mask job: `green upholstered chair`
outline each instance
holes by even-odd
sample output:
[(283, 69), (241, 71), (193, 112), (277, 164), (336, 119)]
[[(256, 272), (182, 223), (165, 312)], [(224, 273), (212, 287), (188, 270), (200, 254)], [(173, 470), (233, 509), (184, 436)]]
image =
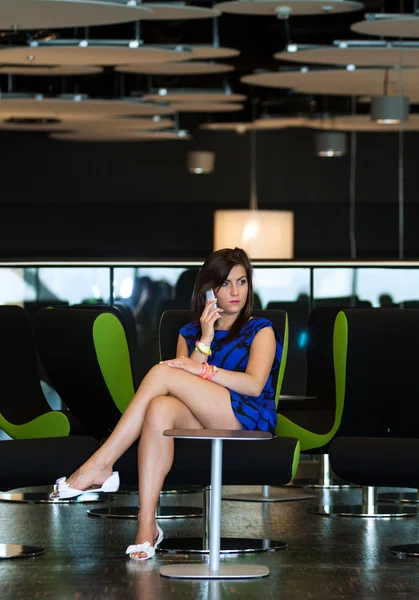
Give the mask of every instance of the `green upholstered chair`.
[[(355, 445), (358, 438), (371, 437), (384, 439), (397, 438), (412, 438), (417, 436), (419, 384), (417, 377), (417, 366), (419, 362), (419, 346), (416, 341), (419, 330), (419, 310), (381, 309), (348, 309), (338, 313), (335, 324), (333, 346), (336, 389), (336, 417), (330, 433), (331, 438), (352, 437)], [(333, 515), (377, 517), (408, 516), (413, 512), (407, 508), (377, 505), (376, 490), (370, 485), (363, 489), (364, 496), (362, 504), (353, 506), (337, 505), (309, 508), (308, 512), (329, 516)], [(368, 512), (364, 507), (369, 506)]]
[(130, 402), (135, 392), (130, 363), (130, 356), (124, 328), (117, 316), (108, 310), (60, 308), (40, 310), (36, 313), (33, 322), (36, 339), (42, 362), (54, 387), (66, 405), (85, 428), (87, 433), (99, 439), (109, 434)]
[(328, 489), (336, 489), (349, 485), (344, 482), (333, 480), (330, 473), (328, 455), (328, 444), (333, 437), (338, 426), (342, 399), (336, 396), (334, 367), (333, 360), (333, 335), (336, 316), (341, 309), (332, 306), (315, 308), (309, 313), (307, 331), (307, 372), (306, 393), (307, 399), (302, 401), (279, 401), (278, 411), (277, 435), (295, 436), (300, 440), (302, 453), (320, 454), (320, 468), (319, 479), (298, 479), (293, 481), (292, 486), (299, 487), (308, 487)]
[(0, 427), (11, 437), (15, 439), (25, 439), (68, 436), (71, 428), (71, 414), (60, 411), (53, 411), (46, 400), (41, 387), (37, 364), (37, 357), (30, 319), (23, 308), (19, 306), (0, 306)]
[[(71, 411), (85, 427), (88, 433), (99, 440), (109, 435), (135, 394), (136, 385), (132, 366), (135, 362), (135, 347), (128, 342), (134, 339), (135, 334), (130, 331), (130, 322), (124, 316), (119, 307), (103, 306), (99, 308), (73, 308), (46, 310), (39, 311), (34, 317), (34, 329), (43, 363), (53, 385)], [(164, 519), (202, 517), (202, 510), (198, 507), (185, 506), (183, 507), (159, 507), (158, 517)], [(136, 519), (138, 515), (138, 505), (88, 511), (93, 516), (115, 518), (129, 518)]]

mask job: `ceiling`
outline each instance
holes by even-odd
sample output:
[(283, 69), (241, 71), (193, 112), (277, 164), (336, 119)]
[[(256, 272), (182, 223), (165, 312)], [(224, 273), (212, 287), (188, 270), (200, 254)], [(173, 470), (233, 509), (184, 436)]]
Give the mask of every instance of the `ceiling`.
[[(241, 81), (242, 77), (265, 71), (278, 71), (283, 72), (299, 70), (300, 64), (275, 60), (274, 55), (284, 49), (289, 41), (298, 44), (330, 44), (335, 40), (366, 39), (350, 29), (352, 24), (363, 20), (365, 12), (399, 12), (399, 2), (376, 0), (366, 0), (365, 10), (338, 14), (295, 16), (286, 22), (273, 16), (223, 14), (217, 19), (171, 20), (147, 20), (140, 22), (140, 36), (145, 45), (211, 45), (214, 38), (214, 20), (217, 24), (220, 47), (238, 51), (237, 55), (220, 58), (217, 63), (227, 66), (216, 73), (182, 74), (182, 67), (173, 68), (173, 73), (165, 74), (161, 64), (159, 69), (163, 74), (151, 75), (146, 73), (124, 72), (122, 67), (111, 64), (118, 52), (109, 52), (105, 59), (95, 58), (94, 65), (99, 72), (80, 75), (80, 65), (73, 66), (74, 75), (64, 76), (57, 74), (30, 76), (23, 74), (7, 75), (7, 57), (13, 57), (19, 49), (30, 41), (47, 39), (66, 40), (73, 38), (95, 40), (131, 40), (136, 36), (135, 23), (128, 23), (82, 28), (0, 32), (0, 47), (5, 50), (0, 68), (0, 87), (2, 93), (9, 92), (23, 94), (36, 93), (54, 97), (63, 94), (84, 94), (93, 99), (116, 99), (122, 97), (138, 98), (164, 88), (170, 91), (195, 90), (219, 91), (227, 85), (233, 93), (248, 96), (246, 100), (233, 111), (233, 105), (225, 112), (220, 111), (209, 102), (206, 113), (186, 108), (175, 117), (176, 126), (193, 132), (200, 124), (212, 122), (245, 122), (264, 115), (294, 117), (325, 113), (339, 115), (350, 114), (350, 95), (340, 95), (339, 89), (326, 89), (327, 95), (320, 94), (318, 88), (297, 90), (246, 85)], [(217, 7), (206, 0), (195, 0), (185, 4), (206, 8)], [(358, 105), (357, 113), (366, 113), (369, 109), (365, 102)], [(404, 12), (413, 12), (413, 2), (404, 2)], [(70, 71), (64, 55), (60, 65)], [(342, 94), (348, 94), (348, 87), (342, 86)], [(46, 58), (43, 62), (44, 71), (49, 62)], [(112, 0), (123, 4), (127, 0)], [(57, 57), (62, 49), (57, 47)], [(289, 22), (289, 32), (285, 31)]]
[[(217, 20), (220, 47), (239, 50), (239, 55), (222, 58), (217, 61), (235, 70), (221, 69), (228, 72), (179, 75), (180, 69), (174, 69), (174, 73), (153, 75), (131, 72), (118, 72), (112, 65), (112, 56), (100, 65), (103, 69), (97, 73), (84, 75), (79, 73), (69, 76), (39, 74), (35, 77), (24, 74), (7, 76), (7, 59), (0, 63), (0, 92), (36, 93), (52, 96), (63, 94), (86, 94), (91, 98), (114, 99), (131, 96), (137, 98), (161, 88), (178, 91), (193, 88), (200, 90), (219, 90), (228, 84), (233, 93), (244, 94), (248, 97), (240, 112), (201, 112), (182, 110), (177, 117), (179, 127), (193, 131), (201, 124), (211, 122), (249, 121), (267, 113), (276, 116), (298, 116), (309, 113), (349, 114), (351, 97), (339, 95), (339, 90), (327, 95), (302, 91), (293, 92), (285, 88), (263, 88), (243, 84), (240, 80), (243, 76), (262, 71), (283, 71), (299, 69), (301, 65), (274, 60), (274, 54), (283, 50), (289, 40), (297, 44), (331, 44), (334, 40), (361, 39), (366, 37), (351, 31), (350, 25), (363, 20), (365, 12), (399, 12), (399, 2), (387, 1), (384, 6), (381, 0), (367, 0), (364, 11), (335, 14), (290, 17), (288, 38), (286, 32), (286, 23), (272, 16), (222, 14)], [(18, 31), (4, 31), (0, 33), (0, 45), (6, 56), (31, 40), (82, 38), (88, 36), (89, 40), (129, 40), (135, 38), (135, 23), (90, 27), (88, 31), (82, 28)], [(163, 45), (213, 44), (213, 19), (179, 20), (146, 20), (141, 22), (140, 35), (144, 44)], [(187, 4), (204, 8), (212, 8), (212, 2), (196, 0)], [(413, 2), (404, 2), (404, 12), (413, 12)], [(368, 112), (368, 106), (361, 102), (357, 112)], [(115, 0), (120, 3), (127, 0)]]

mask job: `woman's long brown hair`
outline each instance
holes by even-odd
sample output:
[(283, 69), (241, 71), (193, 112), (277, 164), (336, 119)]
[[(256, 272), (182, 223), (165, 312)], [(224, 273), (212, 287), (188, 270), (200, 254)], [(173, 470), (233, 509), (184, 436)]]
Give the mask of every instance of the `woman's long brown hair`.
[(253, 269), (248, 256), (244, 250), (237, 247), (233, 249), (229, 248), (219, 250), (212, 253), (205, 261), (198, 274), (195, 284), (192, 299), (192, 309), (195, 311), (197, 320), (199, 320), (206, 304), (206, 291), (210, 289), (218, 290), (228, 277), (233, 267), (238, 266), (242, 266), (245, 270), (248, 283), (248, 293), (246, 302), (238, 317), (232, 326), (225, 341), (230, 341), (235, 338), (241, 329), (247, 322), (251, 316), (251, 312), (253, 307)]

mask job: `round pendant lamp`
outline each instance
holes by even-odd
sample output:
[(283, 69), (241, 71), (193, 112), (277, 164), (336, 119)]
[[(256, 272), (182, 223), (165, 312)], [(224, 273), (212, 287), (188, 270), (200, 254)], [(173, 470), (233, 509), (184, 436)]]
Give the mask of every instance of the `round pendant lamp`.
[(249, 210), (217, 210), (214, 214), (214, 250), (229, 247), (240, 247), (246, 251), (252, 259), (293, 259), (294, 220), (292, 211), (272, 210), (259, 210), (258, 205), (256, 183), (256, 129), (249, 131), (250, 141), (250, 201)]
[(379, 96), (373, 97), (371, 104), (371, 118), (372, 120), (382, 124), (391, 124), (400, 123), (408, 120), (409, 114), (409, 98), (405, 96), (389, 96)]
[(346, 137), (345, 133), (339, 132), (320, 132), (315, 135), (315, 152), (320, 157), (340, 157), (346, 154)]
[(214, 214), (214, 250), (229, 247), (240, 247), (246, 251), (252, 259), (293, 259), (293, 232), (294, 226), (293, 213), (289, 211), (263, 210), (217, 210)]
[(190, 151), (187, 155), (187, 168), (190, 173), (198, 175), (204, 174), (208, 174), (212, 172), (214, 168), (215, 158), (215, 153), (207, 151)]

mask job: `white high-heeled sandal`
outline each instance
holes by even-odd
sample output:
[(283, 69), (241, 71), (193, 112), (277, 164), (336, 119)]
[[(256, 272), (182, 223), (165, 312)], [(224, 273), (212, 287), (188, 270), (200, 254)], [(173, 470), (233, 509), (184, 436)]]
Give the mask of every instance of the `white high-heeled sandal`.
[(93, 485), (84, 490), (80, 490), (75, 488), (70, 487), (66, 481), (66, 477), (59, 478), (55, 483), (54, 490), (50, 495), (50, 499), (67, 499), (79, 496), (88, 493), (110, 493), (115, 492), (119, 489), (120, 483), (119, 473), (114, 471), (111, 476), (107, 478), (101, 486), (97, 486)]
[[(136, 544), (128, 546), (126, 552), (131, 560), (142, 561), (147, 560), (153, 557), (156, 553), (156, 549), (163, 539), (163, 532), (157, 523), (158, 536), (156, 541), (153, 545), (147, 541), (140, 544)], [(133, 554), (137, 554), (140, 553), (144, 553), (148, 556), (142, 557), (134, 557)]]

